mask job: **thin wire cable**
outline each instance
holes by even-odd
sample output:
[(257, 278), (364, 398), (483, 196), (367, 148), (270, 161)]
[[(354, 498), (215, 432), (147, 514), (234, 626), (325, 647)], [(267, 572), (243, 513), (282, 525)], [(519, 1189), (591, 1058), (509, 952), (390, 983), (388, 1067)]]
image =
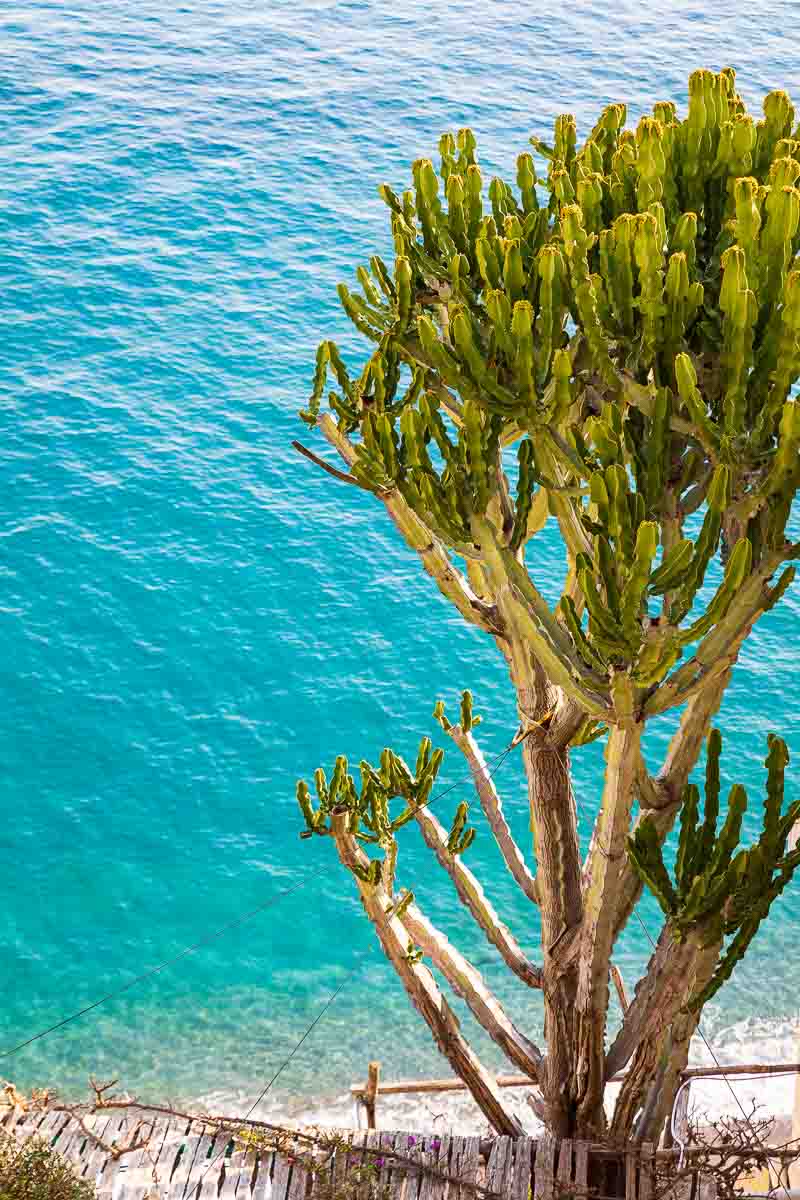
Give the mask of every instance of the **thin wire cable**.
[[(242, 1120), (247, 1121), (257, 1107), (265, 1098), (276, 1081), (320, 1021), (330, 1008), (345, 986), (354, 975), (359, 964), (355, 964), (347, 974), (328, 999), (323, 1007), (310, 1024), (294, 1047), (265, 1086)], [(207, 1173), (225, 1152), (230, 1141), (229, 1137), (217, 1154), (209, 1161), (198, 1182), (199, 1184)]]
[[(768, 1170), (772, 1170), (772, 1162), (767, 1149), (759, 1137), (728, 1077), (725, 1073), (710, 1043), (706, 1037), (698, 1020), (697, 1031), (733, 1097), (754, 1139), (766, 1158)], [(655, 952), (656, 944), (637, 910), (634, 908), (633, 912)], [(782, 1188), (786, 1195), (786, 1200), (791, 1200), (790, 1194), (783, 1180), (782, 1182), (780, 1168), (776, 1172), (777, 1184)]]
[[(310, 880), (308, 872), (294, 884), (243, 915), (227, 923), (212, 933), (202, 938), (173, 957), (138, 975), (119, 988), (112, 991), (11, 1048), (0, 1053), (0, 1060), (16, 1053), (42, 1038), (85, 1015), (110, 1000), (122, 994), (139, 983), (159, 973), (203, 946), (212, 942), (228, 931), (245, 923), (284, 897), (300, 889)], [(491, 778), (519, 742), (513, 740), (493, 761), (491, 769), (481, 767), (481, 773), (485, 772), (487, 778)], [(420, 805), (418, 809), (424, 808), (448, 794), (465, 782), (474, 778), (471, 771)]]
[(138, 983), (158, 974), (167, 967), (174, 964), (203, 946), (212, 942), (230, 930), (243, 924), (274, 904), (287, 895), (299, 889), (305, 881), (301, 880), (271, 897), (262, 904), (227, 923), (183, 950), (172, 958), (165, 960), (153, 968), (138, 975), (127, 983), (27, 1039), (10, 1049), (0, 1053), (0, 1059), (8, 1057), (93, 1010), (109, 1000), (125, 992)]

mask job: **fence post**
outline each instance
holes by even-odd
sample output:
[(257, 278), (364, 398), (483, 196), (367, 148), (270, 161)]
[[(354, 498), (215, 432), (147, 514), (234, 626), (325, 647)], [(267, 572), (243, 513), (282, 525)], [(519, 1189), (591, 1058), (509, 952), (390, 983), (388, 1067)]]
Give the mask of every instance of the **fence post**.
[(363, 1098), (363, 1102), (366, 1113), (368, 1129), (377, 1129), (376, 1114), (376, 1105), (380, 1071), (380, 1062), (373, 1061), (368, 1064), (368, 1071), (367, 1086)]

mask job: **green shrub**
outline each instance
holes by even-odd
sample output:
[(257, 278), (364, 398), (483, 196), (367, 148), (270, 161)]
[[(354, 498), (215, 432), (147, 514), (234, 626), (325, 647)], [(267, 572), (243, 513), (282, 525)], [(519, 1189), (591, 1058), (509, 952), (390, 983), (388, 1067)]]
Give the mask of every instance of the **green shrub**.
[(64, 1159), (43, 1138), (33, 1138), (22, 1145), (8, 1134), (0, 1131), (0, 1200), (94, 1200), (95, 1192), (92, 1184), (77, 1177), (72, 1166)]

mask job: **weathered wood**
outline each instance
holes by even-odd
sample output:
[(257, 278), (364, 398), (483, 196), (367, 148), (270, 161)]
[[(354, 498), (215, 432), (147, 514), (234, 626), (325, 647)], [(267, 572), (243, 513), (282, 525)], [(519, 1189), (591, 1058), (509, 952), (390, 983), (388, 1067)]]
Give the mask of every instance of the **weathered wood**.
[(202, 1139), (202, 1135), (196, 1126), (192, 1126), (188, 1135), (185, 1139), (173, 1173), (165, 1189), (166, 1200), (181, 1200), (192, 1169), (199, 1145)]
[[(362, 1167), (378, 1170), (375, 1164), (378, 1154), (380, 1139), (379, 1135), (374, 1129), (365, 1131), (362, 1136), (362, 1144), (364, 1148), (362, 1152), (361, 1163)], [(368, 1200), (371, 1189), (371, 1176), (366, 1174), (358, 1190), (357, 1200)]]
[(368, 1075), (367, 1084), (362, 1101), (365, 1111), (368, 1129), (377, 1129), (376, 1110), (376, 1100), (378, 1089), (380, 1073), (380, 1063), (372, 1060), (368, 1065)]
[(418, 1196), (419, 1200), (431, 1200), (434, 1192), (434, 1177), (432, 1171), (425, 1168), (432, 1168), (437, 1161), (438, 1155), (432, 1145), (433, 1137), (420, 1138), (416, 1150), (416, 1154), (421, 1164)]
[[(455, 1078), (416, 1080), (398, 1080), (378, 1083), (376, 1096), (400, 1094), (422, 1094), (438, 1092), (464, 1091), (469, 1090), (462, 1080)], [(501, 1088), (525, 1086), (529, 1087), (536, 1086), (536, 1080), (524, 1075), (497, 1075), (496, 1085)], [(366, 1089), (367, 1082), (351, 1084), (350, 1091), (352, 1095), (362, 1097)]]
[(220, 1172), (223, 1164), (225, 1151), (230, 1136), (227, 1132), (221, 1133), (216, 1126), (207, 1129), (203, 1139), (198, 1147), (194, 1171), (194, 1178), (190, 1178), (184, 1193), (188, 1200), (216, 1200)]
[(528, 1200), (532, 1175), (532, 1167), (536, 1144), (534, 1139), (525, 1137), (516, 1140), (514, 1144), (514, 1158), (513, 1177), (509, 1194), (511, 1200)]
[(234, 1200), (238, 1189), (242, 1170), (247, 1168), (247, 1150), (234, 1148), (231, 1154), (224, 1160), (224, 1168), (222, 1181), (219, 1192), (220, 1200)]
[(513, 1177), (513, 1139), (507, 1137), (496, 1139), (493, 1149), (487, 1164), (486, 1177), (486, 1187), (495, 1194), (504, 1197), (510, 1190)]
[(569, 1139), (563, 1139), (560, 1144), (558, 1157), (557, 1176), (559, 1183), (558, 1193), (560, 1199), (570, 1194), (570, 1185), (572, 1181), (573, 1153), (573, 1142)]
[(628, 1149), (625, 1153), (625, 1194), (626, 1200), (637, 1200), (637, 1157), (635, 1153), (632, 1149)]
[[(447, 1175), (452, 1174), (450, 1165), (451, 1151), (451, 1136), (445, 1132), (439, 1139), (439, 1148), (436, 1154), (434, 1165), (439, 1172)], [(432, 1189), (431, 1194), (432, 1200), (445, 1200), (450, 1190), (450, 1183), (446, 1180), (442, 1179), (440, 1175), (432, 1174)]]
[(574, 1175), (578, 1200), (586, 1197), (588, 1189), (589, 1144), (584, 1141), (578, 1141), (574, 1143), (575, 1165)]
[(272, 1174), (275, 1156), (273, 1152), (267, 1151), (260, 1151), (257, 1158), (256, 1172), (251, 1192), (251, 1200), (270, 1200), (272, 1193)]
[(610, 975), (616, 991), (620, 1006), (624, 1016), (629, 1006), (629, 1002), (624, 985), (624, 982), (621, 973), (617, 967), (612, 963), (609, 968)]
[[(469, 1090), (461, 1079), (453, 1077), (415, 1080), (397, 1080), (378, 1082), (376, 1096), (408, 1094), (419, 1094), (456, 1092)], [(711, 1078), (732, 1075), (762, 1075), (796, 1073), (800, 1075), (800, 1062), (784, 1064), (746, 1064), (711, 1067), (688, 1068), (681, 1072), (681, 1079)], [(531, 1087), (536, 1085), (536, 1080), (522, 1074), (503, 1074), (496, 1077), (496, 1085), (501, 1088)], [(367, 1087), (367, 1081), (350, 1085), (350, 1092), (353, 1096), (362, 1097)], [(605, 1081), (611, 1083), (623, 1082), (626, 1072), (618, 1072)]]
[[(458, 1170), (455, 1172), (464, 1185), (477, 1182), (480, 1163), (480, 1145), (481, 1139), (477, 1137), (467, 1137), (459, 1140), (461, 1144), (461, 1151), (458, 1164)], [(461, 1186), (458, 1190), (458, 1200), (475, 1200), (475, 1191), (468, 1186)]]
[(650, 1200), (653, 1190), (654, 1144), (646, 1141), (641, 1145), (639, 1187), (639, 1200)]
[(167, 1122), (163, 1137), (151, 1157), (151, 1168), (152, 1190), (157, 1191), (160, 1197), (165, 1196), (177, 1159), (178, 1151), (188, 1127), (188, 1122), (184, 1119), (176, 1119)]
[[(93, 1114), (85, 1118), (86, 1129), (67, 1112), (53, 1110), (16, 1123), (20, 1138), (41, 1136), (77, 1165), (78, 1173), (95, 1185), (99, 1200), (237, 1200), (311, 1200), (316, 1188), (340, 1190), (350, 1174), (362, 1165), (375, 1165), (356, 1186), (353, 1200), (368, 1200), (375, 1185), (392, 1200), (480, 1200), (475, 1185), (501, 1200), (587, 1200), (590, 1158), (602, 1173), (593, 1183), (601, 1184), (603, 1164), (615, 1170), (622, 1162), (619, 1149), (557, 1138), (545, 1132), (540, 1138), (482, 1138), (369, 1131), (342, 1133), (343, 1141), (334, 1153), (299, 1138), (294, 1148), (281, 1153), (236, 1149), (231, 1130), (182, 1118), (157, 1119), (144, 1125), (140, 1133), (149, 1137), (147, 1146), (116, 1157), (91, 1137), (87, 1130), (109, 1146), (122, 1147), (135, 1131), (140, 1119), (127, 1112)], [(625, 1200), (652, 1200), (655, 1149), (648, 1143), (624, 1152)], [(324, 1180), (303, 1161), (309, 1157), (330, 1160)], [(4, 1114), (3, 1129), (11, 1124), (11, 1114)], [(610, 1177), (600, 1189), (608, 1191), (614, 1182)], [(706, 1187), (701, 1200), (715, 1200)]]
[(534, 1168), (534, 1182), (532, 1192), (534, 1200), (552, 1200), (554, 1193), (554, 1165), (557, 1143), (557, 1139), (546, 1130), (538, 1140)]
[[(800, 1074), (798, 1074), (795, 1084), (791, 1135), (793, 1139), (800, 1139)], [(789, 1167), (789, 1176), (790, 1186), (794, 1188), (800, 1188), (800, 1157), (798, 1160)], [(800, 838), (800, 821), (798, 821), (792, 832), (793, 838), (796, 832), (795, 845)], [(800, 1035), (798, 1035), (797, 1044), (800, 1048)], [(795, 1145), (799, 1145), (800, 1141), (795, 1141)]]
[(800, 1062), (783, 1064), (749, 1064), (727, 1065), (710, 1068), (686, 1068), (681, 1073), (681, 1079), (709, 1078), (718, 1076), (741, 1075), (763, 1075), (800, 1073)]
[[(94, 1175), (100, 1162), (104, 1160), (107, 1153), (103, 1147), (96, 1142), (92, 1142), (83, 1155), (80, 1167), (80, 1173), (82, 1177), (94, 1183)], [(103, 1116), (92, 1125), (92, 1131), (98, 1140), (105, 1141), (106, 1131), (111, 1124), (111, 1119), (107, 1116)]]
[(390, 1153), (394, 1146), (395, 1134), (390, 1132), (384, 1132), (379, 1135), (379, 1145), (383, 1162), (380, 1168), (378, 1179), (378, 1185), (381, 1190), (391, 1186), (393, 1161)]
[(276, 1153), (274, 1162), (272, 1180), (272, 1195), (271, 1200), (287, 1200), (292, 1167), (285, 1155)]

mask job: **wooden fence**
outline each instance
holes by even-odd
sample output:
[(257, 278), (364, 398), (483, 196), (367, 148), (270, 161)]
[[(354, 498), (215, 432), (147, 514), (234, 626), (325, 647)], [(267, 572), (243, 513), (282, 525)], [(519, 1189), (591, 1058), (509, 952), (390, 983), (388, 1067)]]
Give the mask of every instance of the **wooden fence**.
[[(17, 1108), (7, 1112), (0, 1125), (22, 1142), (37, 1136), (45, 1140), (74, 1165), (81, 1177), (94, 1183), (100, 1200), (310, 1200), (315, 1194), (332, 1200), (344, 1179), (361, 1164), (374, 1163), (374, 1187), (359, 1185), (353, 1192), (354, 1200), (367, 1200), (371, 1194), (398, 1200), (552, 1200), (562, 1197), (578, 1200), (591, 1194), (595, 1200), (624, 1195), (627, 1200), (652, 1200), (652, 1146), (623, 1154), (601, 1153), (587, 1142), (557, 1141), (545, 1133), (539, 1139), (498, 1137), (490, 1140), (444, 1134), (438, 1136), (376, 1131), (348, 1132), (333, 1153), (326, 1152), (321, 1172), (308, 1170), (309, 1158), (298, 1149), (279, 1152), (235, 1149), (230, 1127), (224, 1130), (195, 1120), (148, 1116), (130, 1109), (96, 1113), (81, 1120), (62, 1110), (27, 1112)], [(147, 1145), (118, 1157), (108, 1151), (144, 1139)]]

